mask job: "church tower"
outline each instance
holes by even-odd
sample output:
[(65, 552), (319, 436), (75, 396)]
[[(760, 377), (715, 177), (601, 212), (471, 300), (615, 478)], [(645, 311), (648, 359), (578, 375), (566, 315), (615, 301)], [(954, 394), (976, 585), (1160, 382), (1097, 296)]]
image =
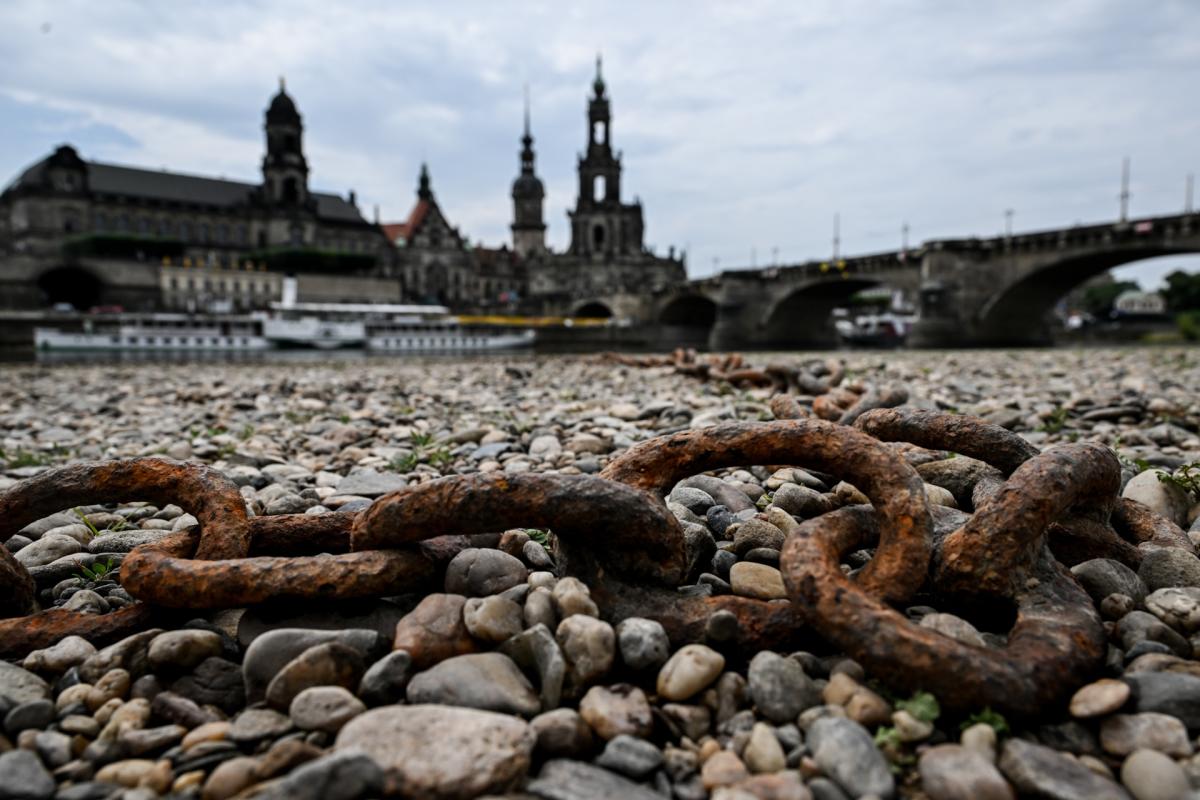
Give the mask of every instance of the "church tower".
[(586, 154), (578, 160), (579, 192), (575, 212), (569, 212), (572, 230), (571, 252), (576, 255), (609, 258), (639, 254), (642, 250), (643, 224), (640, 203), (622, 204), (620, 191), (621, 169), (620, 155), (613, 152), (611, 144), (611, 118), (609, 100), (602, 75), (601, 60), (597, 57), (593, 93), (588, 106), (589, 137)]
[(524, 126), (520, 156), (521, 168), (520, 174), (513, 183), (511, 193), (514, 210), (512, 229), (513, 249), (522, 259), (545, 252), (545, 235), (546, 227), (543, 216), (544, 186), (535, 174), (535, 155), (531, 133), (528, 88), (526, 88)]
[(279, 92), (274, 96), (266, 113), (265, 128), (267, 151), (262, 164), (265, 198), (271, 203), (286, 206), (300, 206), (306, 204), (308, 199), (307, 181), (308, 168), (302, 147), (303, 126), (301, 117), (291, 97), (286, 92), (282, 77)]

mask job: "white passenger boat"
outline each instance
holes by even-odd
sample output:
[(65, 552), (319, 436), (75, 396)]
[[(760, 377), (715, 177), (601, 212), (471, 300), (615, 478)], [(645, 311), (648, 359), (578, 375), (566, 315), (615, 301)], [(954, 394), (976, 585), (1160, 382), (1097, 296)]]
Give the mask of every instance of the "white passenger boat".
[(62, 328), (34, 327), (34, 343), (36, 348), (42, 350), (170, 351), (185, 350), (215, 351), (242, 350), (267, 350), (273, 345), (263, 334), (262, 320), (251, 316), (229, 316), (211, 317), (172, 313), (118, 313), (82, 316), (77, 325)]

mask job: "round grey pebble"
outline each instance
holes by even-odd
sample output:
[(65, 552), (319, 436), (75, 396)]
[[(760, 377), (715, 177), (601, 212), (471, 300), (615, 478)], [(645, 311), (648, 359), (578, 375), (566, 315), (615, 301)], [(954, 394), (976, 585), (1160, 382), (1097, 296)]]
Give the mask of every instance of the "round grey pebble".
[(658, 621), (642, 618), (630, 617), (617, 624), (616, 631), (621, 658), (628, 667), (637, 670), (656, 668), (664, 663), (669, 655), (670, 643), (664, 628)]

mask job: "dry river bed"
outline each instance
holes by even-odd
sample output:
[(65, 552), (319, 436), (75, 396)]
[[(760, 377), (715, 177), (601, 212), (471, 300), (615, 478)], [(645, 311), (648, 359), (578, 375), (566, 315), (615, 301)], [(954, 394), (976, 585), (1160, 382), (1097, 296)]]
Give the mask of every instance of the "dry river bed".
[[(958, 800), (1025, 797), (1160, 800), (1200, 796), (1200, 560), (1185, 551), (1135, 570), (1100, 558), (1074, 568), (1104, 617), (1111, 644), (1105, 666), (1066, 704), (1035, 720), (1010, 720), (988, 708), (952, 717), (929, 694), (896, 695), (860, 665), (810, 636), (803, 649), (744, 653), (670, 642), (658, 622), (634, 617), (610, 626), (580, 580), (557, 575), (552, 533), (517, 530), (479, 537), (449, 563), (439, 586), (373, 601), (309, 606), (294, 603), (202, 613), (99, 649), (75, 636), (14, 663), (0, 661), (0, 798), (425, 798), (824, 800), (907, 797)], [(723, 421), (770, 419), (769, 392), (695, 381), (664, 368), (629, 368), (578, 357), (236, 366), (184, 365), (5, 367), (0, 385), (0, 490), (56, 463), (157, 454), (211, 464), (235, 481), (255, 516), (359, 510), (387, 491), (455, 473), (598, 472), (613, 455), (646, 438)], [(1125, 493), (1199, 536), (1199, 506), (1186, 481), (1162, 482), (1154, 470), (1179, 471), (1200, 458), (1200, 350), (1131, 349), (845, 354), (850, 379), (904, 384), (912, 405), (978, 415), (1045, 447), (1070, 440), (1114, 445), (1125, 467)], [(853, 487), (796, 469), (747, 465), (687, 480), (670, 493), (670, 508), (686, 525), (706, 528), (713, 550), (682, 594), (736, 594), (786, 602), (777, 562), (784, 535), (760, 513), (772, 504), (801, 518), (814, 493), (836, 507), (859, 497)], [(67, 510), (27, 527), (4, 544), (38, 577), (41, 604), (103, 614), (133, 601), (119, 584), (122, 554), (196, 522), (182, 507), (149, 505), (132, 502)], [(1003, 633), (927, 605), (901, 609), (921, 624), (980, 647), (1003, 644)], [(951, 493), (930, 487), (930, 502), (954, 505)], [(802, 361), (802, 356), (770, 356), (751, 361)]]

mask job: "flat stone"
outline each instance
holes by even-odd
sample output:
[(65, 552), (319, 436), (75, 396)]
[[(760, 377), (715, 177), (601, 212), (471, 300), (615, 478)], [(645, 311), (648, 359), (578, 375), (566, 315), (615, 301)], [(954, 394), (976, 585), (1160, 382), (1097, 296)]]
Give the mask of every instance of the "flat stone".
[(406, 487), (408, 481), (399, 475), (391, 473), (380, 473), (373, 470), (365, 470), (342, 478), (336, 486), (336, 492), (340, 495), (351, 495), (369, 498), (375, 498)]
[(50, 688), (46, 681), (33, 673), (19, 666), (0, 660), (0, 697), (4, 697), (16, 703), (26, 702), (46, 698), (50, 692)]
[(123, 553), (128, 553), (136, 547), (158, 541), (170, 535), (170, 531), (150, 530), (135, 530), (131, 531), (108, 532), (96, 537), (87, 543), (87, 550), (94, 554), (118, 552)]
[(668, 659), (660, 671), (657, 680), (657, 694), (662, 698), (669, 701), (684, 701), (708, 687), (719, 676), (725, 665), (725, 657), (705, 645), (691, 644), (683, 647)]
[(1130, 800), (1129, 794), (1118, 784), (1094, 772), (1083, 764), (1051, 748), (1019, 739), (1009, 739), (1005, 744), (999, 760), (999, 766), (1004, 775), (1020, 793), (1041, 797), (1052, 797), (1058, 800)]
[(773, 524), (756, 518), (752, 518), (739, 524), (734, 533), (734, 553), (742, 557), (750, 550), (760, 548), (767, 548), (778, 550), (782, 547), (785, 537), (784, 532)]
[(355, 800), (359, 798), (379, 796), (385, 788), (386, 780), (384, 772), (371, 756), (357, 748), (348, 747), (342, 750), (302, 764), (264, 792), (254, 795), (261, 800)]
[(1120, 772), (1122, 782), (1137, 800), (1175, 800), (1189, 796), (1190, 785), (1184, 769), (1176, 762), (1160, 752), (1153, 750), (1138, 750), (1130, 755), (1123, 764)]
[(567, 668), (566, 660), (554, 636), (544, 624), (537, 624), (509, 639), (501, 646), (500, 651), (511, 658), (520, 667), (528, 673), (537, 674), (540, 690), (541, 707), (545, 710), (557, 708), (560, 701)]
[(360, 748), (384, 769), (385, 793), (424, 798), (464, 799), (509, 789), (526, 775), (536, 739), (533, 729), (525, 722), (515, 717), (479, 710), (436, 705), (414, 705), (385, 707), (367, 711), (349, 722), (336, 737), (335, 749)]
[(287, 663), (308, 649), (319, 644), (336, 642), (357, 650), (367, 658), (380, 649), (383, 644), (375, 631), (367, 629), (352, 629), (337, 631), (284, 628), (267, 632), (255, 638), (246, 650), (243, 662), (246, 698), (248, 704), (262, 700), (271, 681)]
[(184, 675), (170, 685), (171, 691), (188, 698), (202, 705), (208, 704), (217, 706), (230, 715), (245, 706), (244, 674), (240, 665), (218, 657), (210, 657), (202, 661), (189, 673)]
[(61, 534), (48, 534), (24, 547), (14, 555), (15, 559), (28, 569), (48, 565), (60, 558), (78, 553), (84, 548), (77, 539)]
[(155, 670), (174, 670), (183, 671), (191, 669), (208, 657), (221, 655), (223, 648), (221, 636), (213, 631), (193, 629), (186, 629), (161, 633), (150, 642), (147, 654), (149, 664)]
[(15, 749), (0, 755), (0, 798), (7, 800), (47, 800), (54, 795), (56, 786), (55, 780), (45, 768), (35, 753), (24, 749)]
[(943, 635), (962, 643), (978, 647), (987, 647), (986, 643), (976, 628), (965, 620), (955, 615), (943, 613), (930, 613), (921, 618), (919, 626), (931, 629)]
[(287, 715), (268, 708), (251, 708), (242, 711), (233, 720), (227, 736), (232, 740), (239, 743), (253, 744), (266, 739), (273, 739), (288, 733), (292, 728), (292, 722)]
[(339, 686), (350, 689), (357, 688), (367, 667), (360, 651), (339, 642), (328, 642), (310, 647), (287, 663), (271, 681), (267, 688), (265, 698), (268, 705), (279, 710), (286, 710), (297, 695), (305, 689), (315, 686)]
[(931, 800), (1013, 800), (1015, 793), (994, 765), (982, 755), (959, 745), (945, 744), (929, 748), (920, 757), (918, 765), (922, 788)]
[(1145, 598), (1145, 605), (1148, 611), (1173, 628), (1187, 634), (1193, 633), (1200, 629), (1200, 587), (1169, 587), (1154, 591)]
[(338, 686), (317, 686), (303, 690), (292, 701), (288, 714), (292, 722), (302, 730), (313, 730), (335, 733), (350, 720), (366, 710), (366, 705), (345, 688)]
[(1143, 712), (1135, 714), (1120, 714), (1109, 717), (1102, 722), (1100, 730), (1100, 741), (1104, 750), (1113, 755), (1123, 757), (1139, 749), (1155, 750), (1177, 758), (1190, 756), (1193, 752), (1184, 723), (1174, 717), (1156, 712)]
[(410, 704), (443, 704), (532, 717), (541, 709), (541, 704), (530, 683), (508, 656), (495, 652), (456, 656), (446, 660), (412, 678), (407, 687), (407, 699)]
[(1118, 711), (1128, 700), (1131, 694), (1131, 690), (1128, 684), (1122, 681), (1110, 679), (1101, 679), (1079, 689), (1072, 697), (1069, 708), (1071, 714), (1077, 718), (1088, 718), (1106, 715)]
[(537, 798), (545, 800), (663, 800), (663, 796), (642, 785), (606, 769), (578, 761), (559, 759), (552, 759), (543, 766), (536, 779), (529, 782), (527, 792)]
[(1200, 677), (1180, 673), (1147, 671), (1124, 675), (1122, 680), (1130, 685), (1133, 693), (1133, 708), (1138, 712), (1153, 711), (1164, 713), (1179, 718), (1191, 732), (1200, 729)]
[(653, 719), (648, 701), (641, 689), (627, 684), (616, 684), (608, 687), (594, 686), (582, 698), (579, 705), (579, 713), (596, 734), (605, 740), (624, 734), (640, 737), (648, 737), (653, 730)]
[(404, 616), (396, 626), (393, 649), (408, 651), (415, 669), (423, 669), (453, 656), (471, 653), (479, 648), (463, 622), (463, 612), (467, 598), (459, 594), (429, 594), (410, 613)]
[(260, 636), (268, 632), (283, 629), (323, 630), (328, 631), (373, 630), (389, 642), (395, 634), (396, 625), (409, 609), (386, 600), (359, 600), (316, 603), (295, 601), (267, 603), (247, 608), (237, 621), (236, 637), (243, 648), (247, 648)]
[(730, 568), (730, 584), (735, 595), (765, 600), (786, 598), (787, 594), (780, 571), (774, 567), (741, 560)]
[(636, 780), (643, 780), (663, 763), (663, 753), (650, 742), (627, 735), (619, 735), (608, 741), (599, 757), (594, 761), (597, 765), (625, 775)]
[(849, 719), (834, 717), (825, 717), (815, 721), (807, 730), (807, 743), (814, 759), (823, 772), (854, 797), (870, 794), (874, 794), (886, 800), (894, 795), (895, 785), (888, 761), (875, 745), (872, 736), (859, 724)]

